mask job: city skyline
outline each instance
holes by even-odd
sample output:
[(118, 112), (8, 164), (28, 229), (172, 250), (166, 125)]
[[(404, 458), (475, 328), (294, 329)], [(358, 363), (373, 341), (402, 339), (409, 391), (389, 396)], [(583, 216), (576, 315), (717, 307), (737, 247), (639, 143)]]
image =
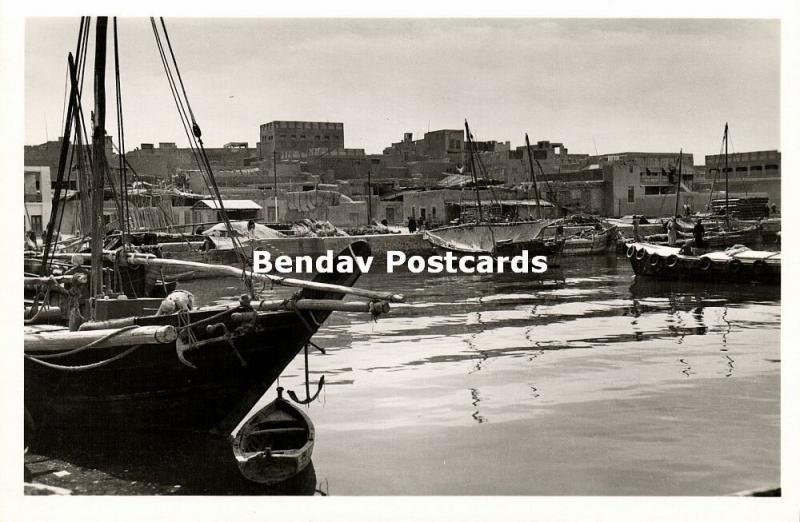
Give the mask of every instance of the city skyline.
[[(259, 125), (275, 120), (342, 121), (345, 128), (345, 146), (378, 153), (410, 131), (416, 140), (429, 130), (462, 128), (466, 117), (477, 140), (511, 141), (512, 148), (523, 144), (526, 131), (532, 139), (562, 142), (574, 153), (661, 152), (684, 149), (701, 165), (704, 155), (719, 153), (724, 122), (731, 124), (731, 152), (780, 148), (780, 24), (777, 20), (577, 19), (176, 19), (166, 20), (184, 80), (207, 146), (216, 147), (234, 140), (256, 145)], [(119, 18), (126, 147), (130, 151), (144, 142), (173, 142), (187, 147), (146, 18)], [(67, 52), (74, 49), (79, 19), (27, 19), (25, 79), (26, 145), (60, 137)], [(107, 95), (113, 104), (113, 54), (109, 53)], [(110, 112), (107, 121), (108, 134), (115, 134), (116, 123)], [(84, 90), (84, 107), (91, 106), (91, 88)], [(90, 39), (89, 65), (93, 56), (93, 35)]]

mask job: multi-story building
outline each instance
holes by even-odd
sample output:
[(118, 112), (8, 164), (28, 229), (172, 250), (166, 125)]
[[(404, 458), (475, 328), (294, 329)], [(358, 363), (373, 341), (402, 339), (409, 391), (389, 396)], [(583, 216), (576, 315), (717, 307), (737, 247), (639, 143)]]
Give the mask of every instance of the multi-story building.
[[(633, 214), (641, 214), (651, 216), (664, 216), (674, 213), (676, 206), (675, 198), (678, 191), (678, 171), (681, 153), (659, 153), (626, 152), (589, 157), (589, 163), (602, 169), (605, 186), (605, 197), (604, 206), (606, 215), (617, 216)], [(694, 209), (700, 203), (694, 190), (694, 171), (693, 154), (684, 152), (680, 167), (682, 175), (681, 180), (679, 211), (686, 205)]]
[(770, 203), (780, 207), (781, 203), (781, 153), (776, 150), (767, 150), (727, 154), (727, 161), (724, 155), (705, 155), (705, 175), (699, 188), (705, 191), (721, 192), (725, 190), (725, 179), (727, 174), (729, 191), (733, 194), (740, 195), (748, 195), (756, 193), (767, 193)]
[(36, 167), (25, 166), (24, 171), (24, 191), (25, 225), (26, 230), (32, 230), (38, 234), (42, 233), (50, 218), (52, 202), (52, 196), (50, 176), (50, 168), (46, 166)]
[(465, 149), (464, 130), (443, 129), (425, 133), (422, 140), (414, 140), (411, 132), (405, 132), (403, 141), (395, 143), (384, 149), (383, 153), (387, 163), (391, 166), (399, 166), (406, 162), (428, 160), (441, 160), (446, 159), (455, 164), (463, 165)]
[(343, 122), (274, 121), (260, 125), (260, 137), (258, 147), (258, 156), (261, 161), (270, 161), (276, 151), (279, 159), (299, 159), (308, 157), (310, 149), (318, 149), (331, 150), (344, 148), (344, 135)]

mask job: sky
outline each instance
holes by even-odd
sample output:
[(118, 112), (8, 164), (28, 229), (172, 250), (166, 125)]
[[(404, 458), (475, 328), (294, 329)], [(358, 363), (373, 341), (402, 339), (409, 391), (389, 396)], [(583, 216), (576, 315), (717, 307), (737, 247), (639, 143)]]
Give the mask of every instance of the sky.
[[(721, 19), (364, 19), (175, 18), (165, 19), (190, 100), (208, 148), (234, 141), (258, 142), (259, 125), (274, 120), (343, 121), (346, 147), (378, 153), (410, 131), (419, 139), (427, 130), (462, 128), (466, 117), (477, 140), (511, 141), (512, 148), (523, 144), (526, 131), (532, 140), (562, 142), (572, 153), (665, 152), (689, 151), (700, 165), (706, 154), (719, 154), (724, 123), (730, 124), (730, 151), (780, 149), (780, 22), (775, 20)], [(147, 17), (118, 19), (126, 148), (130, 151), (143, 142), (173, 141), (187, 147)], [(36, 144), (61, 136), (67, 53), (75, 50), (79, 18), (28, 18), (25, 37), (25, 143)], [(116, 134), (112, 55), (109, 51), (107, 79), (109, 134)], [(88, 73), (83, 104), (91, 108), (91, 77)], [(90, 44), (88, 72), (93, 58), (94, 34)]]

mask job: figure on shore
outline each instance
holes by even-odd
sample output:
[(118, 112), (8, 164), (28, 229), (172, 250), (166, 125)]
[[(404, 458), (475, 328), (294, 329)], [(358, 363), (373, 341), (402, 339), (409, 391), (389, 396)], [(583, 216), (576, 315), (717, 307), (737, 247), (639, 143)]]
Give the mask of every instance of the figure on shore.
[(667, 225), (668, 244), (673, 247), (677, 245), (677, 225), (676, 218), (672, 217), (669, 221)]
[(247, 232), (248, 238), (253, 239), (255, 238), (255, 232), (256, 224), (254, 220), (249, 220), (248, 224), (247, 225)]
[(640, 221), (639, 216), (634, 216), (633, 219), (633, 237), (635, 242), (640, 242), (641, 240), (640, 236), (639, 221)]
[(705, 244), (704, 237), (705, 230), (701, 219), (698, 219), (693, 229), (694, 243), (695, 248), (705, 248)]
[(415, 233), (417, 230), (417, 223), (414, 217), (415, 216), (410, 216), (408, 222), (408, 229), (410, 233)]
[(26, 233), (25, 246), (25, 250), (33, 251), (35, 252), (39, 250), (38, 246), (35, 231), (31, 230)]

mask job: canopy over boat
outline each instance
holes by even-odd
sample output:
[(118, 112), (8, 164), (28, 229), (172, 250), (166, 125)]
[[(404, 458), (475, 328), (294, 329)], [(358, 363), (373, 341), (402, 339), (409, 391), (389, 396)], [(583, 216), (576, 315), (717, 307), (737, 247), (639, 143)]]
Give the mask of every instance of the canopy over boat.
[[(261, 224), (255, 223), (253, 231), (248, 231), (248, 221), (230, 221), (231, 227), (234, 233), (237, 237), (257, 239), (270, 239), (287, 237), (286, 235), (280, 232)], [(215, 238), (220, 237), (228, 237), (229, 233), (227, 228), (224, 223), (218, 223), (203, 232), (203, 235)]]
[(450, 227), (446, 227), (424, 232), (424, 238), (436, 246), (457, 252), (474, 253), (494, 253), (498, 244), (521, 243), (533, 240), (540, 237), (543, 230), (550, 222), (543, 220), (538, 221), (506, 223), (462, 225)]

